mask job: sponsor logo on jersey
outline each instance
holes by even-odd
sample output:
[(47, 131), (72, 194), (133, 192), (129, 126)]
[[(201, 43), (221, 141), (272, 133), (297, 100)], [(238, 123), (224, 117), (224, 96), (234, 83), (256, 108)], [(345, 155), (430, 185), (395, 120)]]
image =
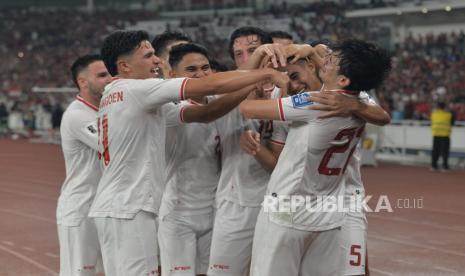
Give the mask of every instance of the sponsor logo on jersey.
[(307, 92), (305, 92), (303, 93), (297, 94), (291, 97), (293, 105), (296, 108), (305, 106), (309, 106), (313, 104), (314, 103), (307, 98), (311, 95)]
[(93, 134), (97, 133), (97, 130), (95, 126), (94, 125), (91, 125), (87, 126), (87, 129)]

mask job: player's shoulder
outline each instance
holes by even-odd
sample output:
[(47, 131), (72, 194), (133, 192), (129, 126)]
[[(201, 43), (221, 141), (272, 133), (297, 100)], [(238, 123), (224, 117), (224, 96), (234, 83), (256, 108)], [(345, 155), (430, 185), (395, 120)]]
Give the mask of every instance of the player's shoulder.
[(87, 120), (90, 118), (96, 118), (97, 116), (97, 110), (93, 108), (88, 106), (84, 103), (81, 102), (77, 100), (74, 100), (67, 108), (64, 113), (63, 116), (62, 120), (77, 121), (83, 120)]

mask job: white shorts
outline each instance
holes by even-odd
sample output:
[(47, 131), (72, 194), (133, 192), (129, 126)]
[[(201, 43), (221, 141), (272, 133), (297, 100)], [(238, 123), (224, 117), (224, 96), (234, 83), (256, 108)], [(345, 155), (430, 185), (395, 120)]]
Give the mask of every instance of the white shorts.
[(102, 264), (102, 260), (97, 231), (93, 219), (89, 218), (85, 218), (76, 226), (57, 225), (60, 250), (60, 275), (63, 276), (73, 275), (86, 276), (94, 275), (99, 272), (101, 272)]
[(160, 220), (158, 235), (160, 250), (162, 275), (166, 276), (185, 275), (189, 275), (194, 276), (198, 274), (206, 274), (207, 272), (210, 253), (210, 248), (212, 235), (213, 221), (214, 216), (212, 212), (201, 214), (187, 215), (172, 212)]
[(229, 201), (223, 201), (218, 207), (215, 218), (208, 275), (213, 276), (219, 275), (238, 276), (247, 275), (249, 270), (252, 251), (252, 246), (254, 231), (258, 214), (262, 207), (245, 207)]
[(278, 225), (270, 221), (267, 214), (261, 211), (259, 215), (255, 232), (251, 269), (251, 276), (315, 276), (332, 275), (341, 276), (343, 261), (343, 256), (342, 252), (338, 246), (340, 232), (340, 228), (318, 232), (303, 231)]
[(118, 276), (159, 275), (158, 266), (159, 266), (156, 215), (150, 212), (140, 211), (133, 219), (103, 218), (94, 218), (97, 227), (99, 240), (101, 246), (105, 275)]
[(359, 217), (348, 215), (344, 224), (341, 229), (341, 233), (340, 246), (344, 253), (344, 270), (342, 275), (364, 275), (366, 271), (366, 250), (367, 246), (366, 242), (367, 238), (367, 228), (365, 220), (361, 217)]

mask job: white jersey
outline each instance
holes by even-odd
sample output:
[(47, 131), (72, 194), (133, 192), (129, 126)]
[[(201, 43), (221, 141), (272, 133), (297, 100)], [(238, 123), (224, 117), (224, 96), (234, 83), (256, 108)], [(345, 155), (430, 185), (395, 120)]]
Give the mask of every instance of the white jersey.
[(262, 167), (255, 157), (244, 152), (240, 147), (240, 137), (243, 132), (248, 129), (260, 133), (261, 143), (265, 144), (269, 142), (284, 144), (282, 131), (284, 124), (283, 122), (275, 122), (268, 120), (253, 120), (244, 118), (240, 113), (237, 107), (225, 116), (217, 120), (217, 124), (221, 139), (222, 151), (222, 169), (217, 191), (216, 200), (217, 207), (223, 200), (232, 201), (242, 206), (255, 207), (259, 206), (263, 201), (263, 197), (270, 177), (270, 173)]
[[(332, 229), (343, 224), (345, 216), (344, 212), (321, 212), (321, 208), (326, 204), (317, 204), (317, 196), (325, 196), (342, 197), (345, 191), (344, 171), (358, 141), (364, 126), (364, 122), (354, 117), (344, 118), (340, 117), (321, 120), (317, 118), (321, 113), (307, 108), (312, 104), (306, 97), (310, 94), (306, 92), (278, 100), (278, 109), (282, 120), (292, 121), (286, 143), (277, 165), (271, 177), (267, 192), (267, 194), (277, 198), (295, 195), (299, 196), (310, 197), (310, 201), (297, 208), (295, 212), (270, 212), (270, 220), (281, 225), (307, 231), (322, 231)], [(334, 145), (333, 141), (341, 141), (341, 145)], [(308, 210), (311, 206), (312, 210)]]
[[(162, 204), (160, 210), (160, 216), (163, 217), (173, 210), (190, 213), (211, 212), (212, 209), (221, 169), (219, 157), (220, 141), (215, 123), (195, 123), (179, 125), (171, 117), (178, 117), (177, 112), (174, 108), (166, 120), (174, 123), (167, 125), (166, 156), (167, 185), (163, 197)], [(189, 101), (184, 101), (176, 105), (181, 108), (190, 105)]]
[(90, 206), (94, 197), (101, 174), (97, 153), (98, 138), (97, 131), (97, 108), (79, 96), (72, 102), (63, 114), (60, 130), (66, 170), (66, 178), (62, 186), (57, 208), (57, 224), (67, 226), (77, 226), (88, 214)]
[(165, 185), (165, 154), (166, 114), (173, 109), (173, 105), (164, 105), (168, 102), (184, 100), (184, 89), (187, 78), (169, 80), (155, 79), (136, 80), (130, 79), (117, 79), (106, 86), (101, 101), (98, 115), (99, 133), (99, 152), (103, 169), (96, 196), (89, 215), (93, 217), (133, 218), (141, 210), (157, 213), (160, 205)]
[[(365, 196), (365, 191), (361, 176), (360, 167), (361, 150), (361, 146), (362, 145), (358, 144), (349, 163), (347, 167), (346, 174), (346, 179), (345, 206), (350, 206), (350, 200), (358, 197), (362, 200)], [(347, 215), (359, 219), (355, 221), (358, 221), (364, 224), (360, 227), (366, 227), (367, 223), (366, 215), (363, 209), (361, 212), (348, 212)], [(366, 92), (360, 92), (359, 97), (360, 100), (369, 104), (376, 104), (372, 97)]]

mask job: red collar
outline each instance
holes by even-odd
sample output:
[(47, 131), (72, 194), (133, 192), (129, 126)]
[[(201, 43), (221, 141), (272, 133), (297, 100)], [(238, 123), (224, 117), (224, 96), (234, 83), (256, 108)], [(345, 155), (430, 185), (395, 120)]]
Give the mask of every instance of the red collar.
[(112, 83), (113, 81), (121, 79), (120, 77), (112, 77), (111, 80)]
[(93, 110), (97, 112), (98, 112), (98, 108), (94, 105), (88, 102), (79, 95), (77, 95), (76, 99), (84, 104)]
[(322, 90), (324, 91), (328, 91), (335, 92), (339, 93), (346, 94), (354, 96), (359, 96), (357, 95), (361, 92), (357, 91), (348, 90), (340, 89), (337, 89), (333, 90)]

